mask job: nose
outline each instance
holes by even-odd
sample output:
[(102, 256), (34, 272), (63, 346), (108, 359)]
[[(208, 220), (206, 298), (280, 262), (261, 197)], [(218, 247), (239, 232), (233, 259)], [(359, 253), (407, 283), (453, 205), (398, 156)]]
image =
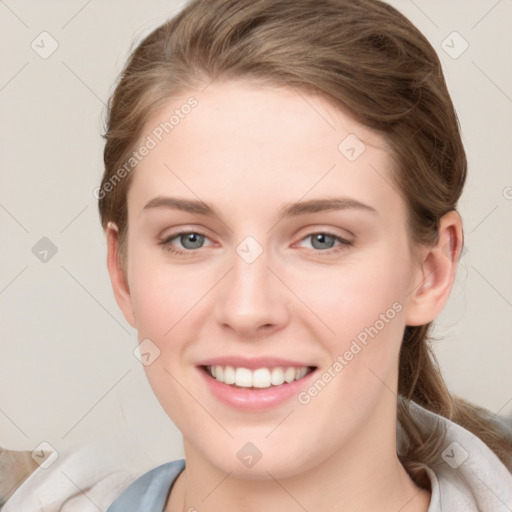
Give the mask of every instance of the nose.
[(288, 323), (290, 302), (286, 295), (287, 289), (281, 280), (276, 276), (277, 272), (269, 267), (269, 263), (265, 250), (257, 259), (251, 262), (245, 259), (235, 252), (233, 256), (233, 265), (230, 271), (220, 283), (219, 295), (217, 296), (216, 315), (217, 320), (224, 329), (231, 329), (238, 339), (255, 339), (263, 335), (267, 336), (280, 329)]

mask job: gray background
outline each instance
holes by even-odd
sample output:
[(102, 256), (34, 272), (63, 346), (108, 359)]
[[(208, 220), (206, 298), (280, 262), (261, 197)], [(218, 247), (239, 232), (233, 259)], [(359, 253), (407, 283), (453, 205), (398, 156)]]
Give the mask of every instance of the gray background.
[[(31, 450), (44, 440), (56, 448), (69, 444), (80, 444), (91, 437), (123, 435), (147, 454), (146, 467), (182, 456), (179, 433), (161, 409), (147, 382), (141, 365), (132, 352), (137, 343), (136, 333), (125, 321), (114, 300), (106, 267), (106, 244), (99, 223), (93, 190), (99, 183), (102, 171), (102, 131), (105, 103), (134, 40), (138, 41), (180, 7), (181, 2), (156, 0), (140, 2), (86, 0), (47, 2), (0, 0), (0, 76), (1, 154), (0, 224), (2, 235), (0, 278), (1, 347), (0, 366), (0, 444), (10, 448)], [(466, 249), (448, 305), (436, 324), (436, 350), (450, 390), (499, 414), (512, 414), (512, 269), (512, 243), (510, 225), (512, 214), (512, 133), (511, 0), (470, 1), (394, 0), (390, 2), (412, 20), (434, 45), (442, 60), (448, 84), (460, 119), (469, 161), (469, 179), (460, 206), (465, 228)], [(47, 237), (58, 251), (44, 255), (49, 243), (40, 239)], [(53, 54), (47, 55), (54, 39), (59, 46)]]

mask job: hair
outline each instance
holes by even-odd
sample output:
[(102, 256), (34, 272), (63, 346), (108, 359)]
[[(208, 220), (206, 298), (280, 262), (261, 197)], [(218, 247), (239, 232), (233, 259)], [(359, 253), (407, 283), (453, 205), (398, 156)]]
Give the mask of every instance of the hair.
[[(99, 210), (103, 229), (112, 221), (118, 228), (120, 259), (124, 262), (127, 228), (127, 195), (132, 173), (109, 188), (105, 187), (132, 155), (148, 119), (173, 97), (216, 80), (245, 79), (320, 94), (384, 139), (393, 160), (393, 179), (406, 204), (408, 233), (413, 244), (431, 245), (437, 243), (440, 217), (455, 209), (466, 179), (467, 163), (456, 113), (447, 89), (439, 58), (428, 40), (405, 16), (389, 5), (378, 0), (192, 0), (183, 10), (147, 35), (131, 54), (109, 101), (106, 124), (104, 156), (105, 169), (100, 190), (110, 190), (99, 195)], [(439, 461), (444, 439), (443, 432), (425, 432), (407, 405), (412, 401), (463, 426), (484, 441), (508, 467), (512, 468), (512, 435), (492, 419), (488, 411), (449, 393), (431, 347), (430, 324), (405, 327), (400, 353), (398, 385), (398, 422), (409, 438), (408, 448), (399, 455), (402, 464), (421, 487), (429, 487), (419, 469), (421, 464), (432, 465)]]

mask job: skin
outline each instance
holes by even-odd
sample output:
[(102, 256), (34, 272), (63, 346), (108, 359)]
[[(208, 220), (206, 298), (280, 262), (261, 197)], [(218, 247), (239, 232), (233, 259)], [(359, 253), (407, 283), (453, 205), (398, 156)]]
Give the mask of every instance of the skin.
[[(436, 318), (446, 303), (453, 283), (462, 238), (461, 218), (453, 211), (441, 218), (438, 244), (432, 247), (413, 247), (407, 232), (405, 204), (393, 185), (392, 162), (383, 140), (320, 97), (283, 87), (263, 87), (247, 81), (227, 81), (173, 99), (147, 122), (141, 141), (193, 94), (199, 104), (137, 165), (128, 194), (128, 229), (126, 273), (120, 263), (116, 225), (107, 228), (108, 264), (115, 297), (128, 322), (138, 331), (139, 340), (149, 339), (160, 349), (160, 356), (144, 369), (160, 404), (183, 434), (187, 467), (174, 484), (165, 511), (172, 512), (196, 508), (202, 512), (331, 510), (427, 511), (430, 494), (414, 485), (396, 456), (396, 395), (400, 344), (405, 325), (422, 325)], [(261, 355), (298, 359), (326, 371), (364, 328), (374, 324), (397, 300), (402, 309), (306, 406), (293, 399), (264, 413), (240, 412), (218, 402), (206, 387), (195, 365), (205, 358), (228, 354)], [(376, 209), (376, 213), (360, 209), (329, 210), (290, 218), (279, 217), (279, 209), (290, 202), (334, 197), (352, 198)], [(209, 217), (163, 207), (143, 209), (150, 200), (163, 195), (204, 201), (215, 208), (219, 216)], [(207, 234), (196, 254), (175, 255), (157, 243), (180, 229)], [(352, 163), (337, 149), (341, 141), (352, 132), (367, 146), (363, 153)], [(264, 252), (250, 264), (236, 253), (237, 246), (251, 234)], [(240, 462), (236, 454), (248, 441), (257, 446), (263, 457), (250, 469)], [(348, 247), (329, 237), (323, 245), (314, 245), (313, 234), (328, 232), (352, 241)], [(186, 238), (177, 236), (167, 244), (184, 252), (195, 246)]]

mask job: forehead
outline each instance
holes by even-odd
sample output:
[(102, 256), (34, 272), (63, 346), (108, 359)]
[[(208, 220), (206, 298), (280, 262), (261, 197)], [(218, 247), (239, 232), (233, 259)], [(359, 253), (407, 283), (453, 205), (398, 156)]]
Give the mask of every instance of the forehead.
[[(146, 122), (143, 133), (160, 132), (159, 127), (163, 128), (164, 133), (155, 133), (156, 138), (161, 139), (193, 129), (198, 137), (208, 131), (209, 138), (219, 138), (223, 135), (235, 135), (235, 139), (248, 132), (253, 136), (264, 136), (273, 133), (279, 133), (276, 144), (282, 144), (285, 136), (289, 134), (297, 139), (307, 137), (314, 145), (321, 139), (331, 143), (331, 137), (336, 133), (335, 139), (344, 133), (354, 133), (367, 144), (382, 149), (386, 149), (385, 142), (379, 134), (359, 123), (343, 110), (341, 104), (337, 105), (333, 99), (314, 91), (286, 86), (273, 86), (254, 81), (241, 79), (212, 82), (201, 90), (196, 89), (172, 98)], [(240, 140), (225, 138), (224, 143), (235, 142), (239, 145)], [(194, 107), (188, 108), (190, 103), (195, 103)], [(171, 126), (162, 126), (171, 121)], [(281, 128), (286, 128), (286, 132), (282, 132)]]
[(381, 136), (360, 124), (322, 96), (288, 87), (272, 87), (244, 81), (229, 81), (210, 84), (204, 91), (192, 90), (171, 99), (146, 122), (139, 145), (151, 139), (153, 147), (137, 165), (129, 195), (140, 211), (142, 203), (165, 191), (179, 196), (198, 197), (209, 196), (213, 201), (241, 202), (247, 206), (258, 201), (276, 199), (276, 207), (282, 206), (283, 200), (295, 201), (304, 196), (356, 194), (361, 201), (377, 203), (388, 195), (398, 195), (392, 184), (392, 162), (384, 140)]

